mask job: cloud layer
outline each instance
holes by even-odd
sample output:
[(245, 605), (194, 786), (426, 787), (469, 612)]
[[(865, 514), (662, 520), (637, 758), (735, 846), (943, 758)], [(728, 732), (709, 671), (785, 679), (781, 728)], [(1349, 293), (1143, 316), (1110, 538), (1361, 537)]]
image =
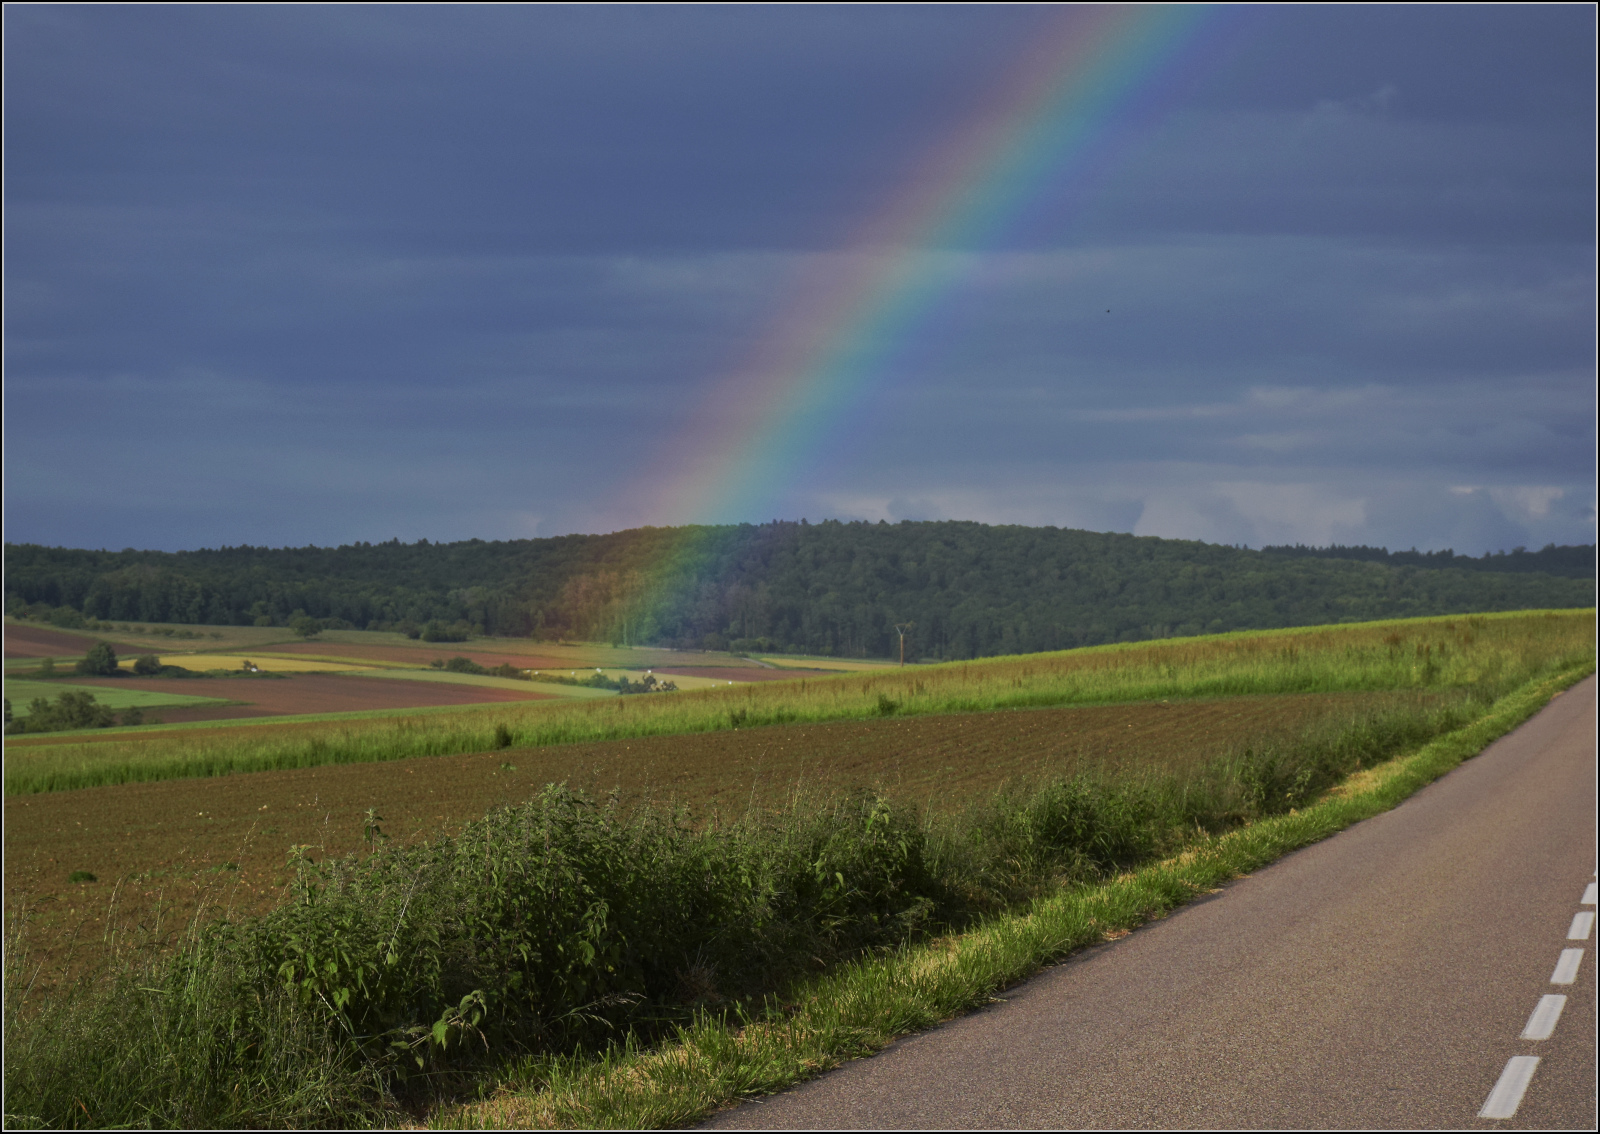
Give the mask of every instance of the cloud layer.
[(1365, 543), (1472, 551), (1595, 539), (1594, 14), (1589, 8), (1268, 10), (1236, 19), (1092, 177), (1049, 188), (993, 247), (925, 249), (926, 268), (960, 280), (892, 355), (809, 462), (756, 516), (720, 516), (653, 505), (640, 480), (667, 462), (707, 391), (775, 325), (796, 279), (850, 273), (850, 234), (1004, 74), (1042, 18), (1037, 10), (135, 8), (7, 8), (6, 539), (77, 546), (144, 547), (514, 537), (657, 523), (784, 517), (943, 518), (1074, 526), (1236, 543)]

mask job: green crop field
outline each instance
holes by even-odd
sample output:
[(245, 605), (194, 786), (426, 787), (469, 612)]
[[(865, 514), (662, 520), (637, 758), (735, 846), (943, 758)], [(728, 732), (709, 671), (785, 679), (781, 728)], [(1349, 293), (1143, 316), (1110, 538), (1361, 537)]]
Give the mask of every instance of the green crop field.
[(14, 715), (20, 718), (27, 716), (29, 703), (36, 698), (52, 699), (65, 692), (83, 692), (91, 694), (97, 702), (115, 710), (133, 707), (146, 708), (226, 704), (226, 700), (189, 695), (72, 684), (59, 681), (35, 681), (7, 678), (4, 684), (5, 697), (11, 701)]

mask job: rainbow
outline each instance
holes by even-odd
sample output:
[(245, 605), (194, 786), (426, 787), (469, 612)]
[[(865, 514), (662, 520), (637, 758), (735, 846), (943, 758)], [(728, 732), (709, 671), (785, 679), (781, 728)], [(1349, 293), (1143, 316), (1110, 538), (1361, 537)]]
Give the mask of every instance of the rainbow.
[[(1203, 53), (1194, 50), (1220, 22), (1217, 9), (1187, 6), (1073, 6), (1047, 10), (1043, 28), (1001, 82), (945, 140), (915, 166), (883, 207), (861, 224), (842, 252), (814, 256), (752, 352), (711, 383), (686, 429), (667, 439), (641, 483), (647, 491), (634, 502), (653, 523), (705, 524), (758, 520), (890, 367), (897, 356), (926, 333), (944, 298), (961, 283), (960, 258), (940, 253), (984, 248), (1004, 239), (1036, 200), (1074, 180), (1092, 180), (1151, 116), (1165, 88)], [(687, 578), (705, 528), (684, 528), (679, 547), (650, 572), (646, 590)]]

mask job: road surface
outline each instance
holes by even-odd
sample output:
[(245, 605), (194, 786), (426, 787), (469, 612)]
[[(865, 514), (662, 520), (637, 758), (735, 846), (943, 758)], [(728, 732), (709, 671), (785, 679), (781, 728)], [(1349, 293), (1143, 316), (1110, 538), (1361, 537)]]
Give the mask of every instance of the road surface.
[(1437, 1127), (1596, 1128), (1595, 938), (1573, 940), (1593, 918), (1596, 857), (1596, 680), (1592, 676), (1557, 698), (1534, 719), (1393, 810), (1293, 854), (1114, 943), (1086, 951), (1007, 992), (1003, 1001), (778, 1095), (725, 1110), (706, 1125), (727, 1128)]

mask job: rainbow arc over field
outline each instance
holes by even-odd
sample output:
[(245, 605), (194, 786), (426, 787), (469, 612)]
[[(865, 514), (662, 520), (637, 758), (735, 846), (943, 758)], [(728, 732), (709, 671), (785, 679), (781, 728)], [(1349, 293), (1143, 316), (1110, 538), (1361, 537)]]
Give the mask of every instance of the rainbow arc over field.
[[(788, 299), (749, 355), (713, 383), (686, 430), (668, 440), (644, 482), (651, 486), (649, 514), (714, 522), (762, 514), (882, 375), (897, 354), (916, 344), (962, 277), (963, 251), (981, 250), (1004, 238), (1039, 198), (1067, 181), (1094, 179), (1159, 110), (1165, 88), (1210, 55), (1225, 19), (1206, 6), (1066, 6), (1047, 11), (1039, 32), (992, 92), (914, 168), (876, 214), (866, 218), (842, 252), (817, 255), (794, 282)], [(639, 588), (659, 594), (672, 578), (682, 579), (707, 529), (683, 528), (672, 553), (661, 557)]]

